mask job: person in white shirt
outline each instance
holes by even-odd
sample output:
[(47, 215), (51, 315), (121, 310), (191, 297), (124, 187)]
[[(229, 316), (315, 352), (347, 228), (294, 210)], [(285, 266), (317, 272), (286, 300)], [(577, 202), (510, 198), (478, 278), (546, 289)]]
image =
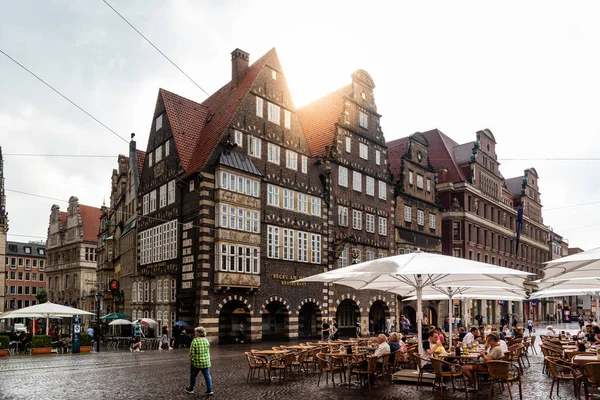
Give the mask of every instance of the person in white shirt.
[(499, 340), (499, 345), (501, 349), (504, 353), (507, 353), (509, 351), (507, 343), (503, 340)]
[(553, 326), (547, 326), (547, 331), (546, 336), (551, 337), (555, 337), (557, 336), (555, 330), (554, 332)]
[(475, 338), (479, 336), (479, 332), (478, 328), (474, 327), (472, 327), (468, 333), (465, 336), (462, 341), (463, 347), (471, 346), (471, 345), (479, 343), (477, 339)]
[(387, 337), (383, 334), (379, 334), (377, 338), (378, 344), (378, 346), (374, 353), (371, 357), (377, 357), (379, 363), (383, 362), (383, 356), (387, 354), (390, 354), (390, 347), (388, 343), (387, 342)]

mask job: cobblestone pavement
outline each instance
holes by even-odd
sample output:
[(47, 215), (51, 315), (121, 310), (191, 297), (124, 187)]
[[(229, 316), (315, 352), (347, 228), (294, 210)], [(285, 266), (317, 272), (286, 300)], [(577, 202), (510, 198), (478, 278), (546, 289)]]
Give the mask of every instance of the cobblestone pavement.
[[(108, 399), (200, 399), (205, 390), (203, 377), (199, 374), (196, 390), (197, 394), (192, 395), (182, 392), (189, 380), (189, 365), (187, 349), (170, 351), (148, 351), (140, 353), (131, 353), (127, 351), (106, 351), (94, 354), (35, 356), (19, 356), (0, 359), (0, 399), (75, 399), (79, 400)], [(211, 352), (213, 366), (211, 370), (215, 394), (212, 398), (217, 399), (243, 398), (278, 399), (305, 399), (317, 395), (319, 400), (332, 399), (434, 399), (442, 398), (429, 387), (418, 388), (410, 384), (389, 384), (375, 388), (370, 394), (366, 388), (332, 388), (331, 383), (317, 387), (317, 374), (312, 374), (303, 380), (287, 383), (274, 382), (269, 384), (256, 380), (250, 384), (246, 384), (247, 363), (242, 352), (255, 348), (269, 348), (277, 343), (259, 343), (247, 345), (214, 346)], [(548, 399), (551, 379), (542, 374), (542, 356), (530, 355), (531, 367), (526, 367), (523, 379), (523, 399)], [(574, 399), (572, 386), (565, 384), (561, 386), (559, 399)], [(489, 388), (487, 384), (478, 393), (468, 394), (470, 399), (487, 399)], [(445, 399), (465, 399), (465, 392), (446, 391)], [(555, 325), (555, 328), (575, 331), (576, 324), (568, 325)], [(496, 394), (495, 399), (509, 398), (506, 391), (502, 394)], [(518, 388), (513, 384), (513, 395), (518, 396)], [(536, 335), (545, 331), (538, 328)]]

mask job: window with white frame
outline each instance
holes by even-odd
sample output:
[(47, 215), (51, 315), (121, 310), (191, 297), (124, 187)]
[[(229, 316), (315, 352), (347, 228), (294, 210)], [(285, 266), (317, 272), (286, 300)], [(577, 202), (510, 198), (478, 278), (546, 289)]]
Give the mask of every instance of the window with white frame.
[(175, 180), (171, 180), (173, 181), (168, 182), (168, 204), (171, 204), (175, 202)]
[(409, 170), (409, 184), (411, 185), (415, 184), (413, 182), (413, 172)]
[(268, 143), (268, 162), (273, 163), (279, 165), (280, 163), (280, 147), (277, 145), (270, 143)]
[(261, 158), (261, 139), (257, 138), (254, 137), (249, 135), (249, 143), (248, 154), (253, 157), (260, 158)]
[(424, 211), (422, 210), (417, 210), (417, 224), (420, 226), (424, 226)]
[(308, 262), (308, 233), (306, 232), (299, 231), (297, 232), (298, 246), (298, 250), (297, 261), (302, 262)]
[(149, 302), (149, 282), (144, 282), (144, 302)]
[(381, 154), (379, 150), (376, 150), (375, 153), (375, 157), (376, 165), (380, 165), (381, 159)]
[(293, 170), (297, 170), (298, 166), (298, 154), (295, 152), (290, 150), (286, 150), (286, 167)]
[(338, 261), (338, 266), (339, 268), (346, 267), (348, 264), (348, 251), (347, 246), (344, 246), (342, 250), (340, 251)]
[(259, 256), (259, 248), (255, 247), (240, 245), (230, 245), (222, 243), (217, 243), (216, 246), (218, 270), (224, 271), (252, 274), (258, 274), (260, 271)]
[(153, 154), (154, 153), (150, 152), (148, 154), (148, 162), (149, 167), (152, 167), (153, 163), (152, 160), (153, 162), (152, 158)]
[(216, 214), (217, 227), (238, 230), (255, 233), (259, 233), (259, 224), (258, 224), (260, 213), (259, 211), (250, 210), (242, 208), (238, 208), (225, 204), (221, 204), (221, 206), (216, 208)]
[(143, 302), (143, 282), (138, 282), (138, 302)]
[(137, 302), (137, 284), (135, 281), (132, 285), (132, 289), (131, 296), (132, 302)]
[(302, 155), (301, 158), (301, 172), (306, 174), (307, 172), (308, 159), (307, 156)]
[(417, 174), (417, 187), (421, 189), (425, 188), (424, 187), (424, 183), (423, 178), (425, 177), (421, 176), (423, 175)]
[(387, 236), (387, 218), (383, 217), (379, 217), (379, 230), (378, 228), (379, 235), (386, 236)]
[(156, 190), (154, 190), (150, 192), (150, 212), (154, 212), (156, 209)]
[(366, 251), (366, 261), (370, 261), (374, 259), (374, 252), (370, 251)]
[(279, 195), (279, 188), (280, 187), (269, 184), (267, 186), (268, 191), (267, 200), (267, 204), (273, 206), (279, 207), (280, 202)]
[(262, 118), (263, 116), (263, 111), (264, 107), (263, 103), (263, 99), (257, 96), (256, 99), (256, 114), (257, 116)]
[(388, 256), (384, 253), (378, 253), (378, 258), (380, 259), (385, 258)]
[(405, 222), (411, 222), (412, 220), (412, 208), (409, 206), (405, 205), (404, 210), (404, 218)]
[(362, 211), (357, 210), (353, 210), (353, 229), (360, 230), (362, 230)]
[(295, 234), (294, 230), (283, 228), (283, 260), (289, 260), (293, 261), (295, 256), (294, 247), (294, 238)]
[(321, 235), (317, 234), (311, 234), (311, 262), (317, 264), (321, 263)]
[(375, 216), (372, 214), (367, 213), (366, 216), (365, 223), (365, 227), (366, 231), (370, 233), (374, 233), (375, 229)]
[(285, 209), (294, 210), (294, 191), (284, 188), (283, 191), (283, 208)]
[(369, 118), (368, 114), (362, 111), (359, 111), (359, 126), (363, 128), (368, 129), (368, 124)]
[(386, 200), (387, 196), (387, 184), (384, 182), (380, 181), (378, 182), (379, 194), (379, 198), (385, 200)]
[(279, 125), (280, 125), (280, 114), (281, 112), (280, 107), (270, 102), (268, 102), (268, 121), (275, 123)]
[(298, 193), (298, 212), (308, 214), (308, 195), (302, 193)]
[(431, 179), (428, 178), (426, 181), (426, 188), (427, 192), (431, 192)]
[(351, 138), (348, 136), (346, 136), (345, 139), (345, 148), (346, 152), (350, 153), (351, 151)]
[(374, 178), (369, 176), (368, 176), (365, 177), (366, 181), (366, 194), (369, 195), (374, 196)]
[(156, 118), (155, 123), (155, 131), (157, 131), (162, 128), (163, 124), (163, 114), (161, 114)]
[(241, 148), (243, 147), (243, 134), (241, 131), (235, 130), (234, 133), (234, 138), (235, 144)]
[(348, 207), (340, 206), (338, 206), (338, 224), (341, 226), (348, 226), (348, 221), (349, 211)]
[(284, 127), (287, 129), (291, 129), (291, 115), (290, 111), (286, 110), (284, 110)]
[(172, 259), (177, 257), (177, 237), (178, 227), (177, 220), (173, 220), (146, 230), (139, 233), (140, 241), (140, 265)]
[(429, 214), (429, 227), (430, 229), (434, 229), (436, 228), (435, 215), (436, 214)]
[(163, 282), (162, 280), (158, 280), (157, 283), (157, 302), (162, 302), (163, 296)]
[(164, 155), (166, 159), (170, 154), (170, 142), (168, 139), (165, 143), (165, 148)]
[(268, 226), (268, 238), (267, 256), (268, 258), (279, 259), (279, 227)]
[(171, 300), (173, 303), (176, 299), (176, 281), (177, 280), (173, 279), (171, 281)]
[(167, 185), (165, 184), (160, 187), (160, 191), (159, 200), (160, 208), (165, 207), (167, 204)]
[(148, 214), (149, 210), (149, 194), (147, 194), (143, 196), (143, 215), (144, 215)]
[(194, 180), (191, 180), (189, 183), (189, 192), (193, 192), (195, 189), (195, 184)]
[(155, 163), (157, 163), (161, 161), (162, 159), (162, 146), (158, 146), (155, 150)]
[(163, 301), (165, 302), (169, 302), (170, 294), (170, 280), (166, 279), (163, 282)]
[(367, 160), (368, 160), (368, 147), (366, 144), (360, 143), (359, 146), (359, 154), (360, 158)]
[(353, 190), (360, 192), (362, 192), (362, 175), (360, 172), (354, 171), (353, 172)]
[(259, 197), (259, 181), (254, 179), (247, 178), (233, 173), (222, 171), (219, 176), (218, 187), (222, 189), (226, 189), (234, 192), (238, 192), (246, 195), (255, 197)]
[(312, 196), (314, 197), (311, 197), (311, 215), (317, 216), (320, 217), (322, 216), (321, 211), (321, 198), (316, 197)]
[(347, 168), (340, 166), (338, 168), (338, 184), (341, 186), (348, 187), (348, 172)]

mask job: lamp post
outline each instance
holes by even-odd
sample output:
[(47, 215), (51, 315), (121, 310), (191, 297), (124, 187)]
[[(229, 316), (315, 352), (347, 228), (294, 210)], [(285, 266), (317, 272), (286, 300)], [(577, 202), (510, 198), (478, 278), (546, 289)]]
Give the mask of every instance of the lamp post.
[(96, 306), (97, 318), (97, 328), (95, 334), (96, 332), (96, 351), (99, 352), (100, 350), (100, 302), (102, 298), (102, 295), (99, 290), (98, 290), (95, 295)]

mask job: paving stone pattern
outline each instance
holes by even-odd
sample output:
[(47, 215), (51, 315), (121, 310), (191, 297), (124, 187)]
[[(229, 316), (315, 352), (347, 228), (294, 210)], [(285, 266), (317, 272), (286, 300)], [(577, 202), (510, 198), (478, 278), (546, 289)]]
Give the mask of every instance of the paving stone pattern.
[[(94, 354), (35, 356), (19, 356), (0, 359), (0, 399), (72, 399), (83, 400), (106, 399), (201, 399), (205, 390), (203, 376), (199, 375), (195, 395), (186, 394), (183, 390), (189, 379), (189, 365), (187, 348), (172, 351), (148, 351), (140, 353), (131, 353), (127, 351), (106, 351)], [(251, 349), (268, 348), (278, 343), (258, 343), (238, 345), (216, 346), (211, 350), (213, 366), (211, 370), (215, 394), (212, 399), (305, 399), (313, 397), (320, 400), (335, 399), (435, 399), (442, 398), (429, 387), (416, 388), (413, 384), (387, 384), (368, 392), (367, 388), (332, 388), (331, 383), (317, 387), (317, 374), (312, 374), (304, 379), (285, 383), (274, 382), (270, 384), (257, 380), (246, 384), (247, 364), (243, 352)], [(526, 367), (523, 379), (523, 399), (548, 399), (551, 379), (542, 373), (542, 356), (538, 349), (538, 356), (530, 355), (531, 368)], [(560, 389), (560, 396), (556, 399), (574, 399), (572, 386), (564, 384)], [(469, 393), (468, 399), (487, 399), (489, 385), (485, 385), (478, 393)], [(465, 399), (465, 392), (446, 391), (445, 399)], [(495, 399), (509, 399), (506, 391), (495, 394)], [(563, 329), (576, 330), (574, 325), (557, 326)], [(513, 394), (518, 400), (518, 387), (513, 384)], [(544, 332), (538, 329), (538, 335)]]

